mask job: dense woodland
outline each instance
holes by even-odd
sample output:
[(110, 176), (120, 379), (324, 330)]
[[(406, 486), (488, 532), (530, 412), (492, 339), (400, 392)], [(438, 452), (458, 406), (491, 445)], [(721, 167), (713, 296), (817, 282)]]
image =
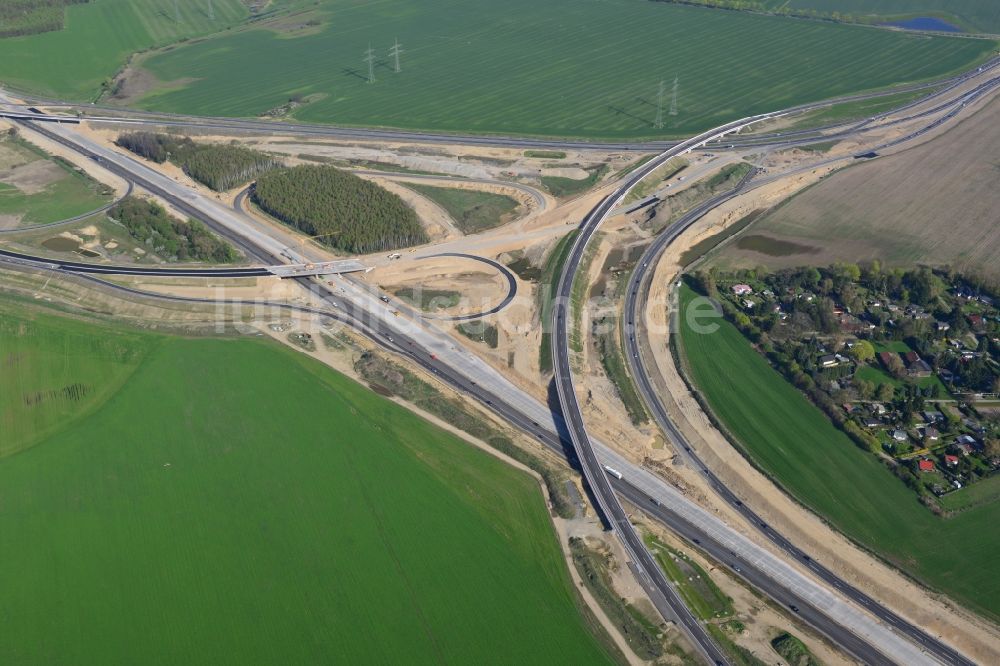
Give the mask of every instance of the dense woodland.
[(288, 169), (272, 171), (261, 176), (254, 187), (253, 200), (264, 211), (310, 236), (319, 236), (318, 241), (335, 248), (357, 254), (394, 249), (426, 242), (427, 237), (415, 213), (397, 196), (370, 182), (331, 166), (303, 165)]
[(192, 219), (184, 222), (173, 217), (162, 207), (154, 202), (133, 197), (127, 197), (112, 208), (107, 215), (123, 225), (132, 237), (148, 246), (156, 255), (171, 261), (202, 261), (212, 263), (231, 263), (239, 259), (238, 253), (228, 244), (214, 236), (201, 222)]
[(268, 154), (237, 145), (209, 144), (198, 144), (189, 138), (148, 132), (134, 132), (119, 135), (116, 144), (144, 158), (160, 163), (168, 160), (182, 168), (187, 175), (216, 191), (225, 191), (249, 182), (266, 171), (283, 166), (279, 160)]
[(73, 4), (83, 4), (90, 0), (1, 0), (0, 5), (0, 38), (35, 34), (63, 29), (65, 16), (65, 6)]

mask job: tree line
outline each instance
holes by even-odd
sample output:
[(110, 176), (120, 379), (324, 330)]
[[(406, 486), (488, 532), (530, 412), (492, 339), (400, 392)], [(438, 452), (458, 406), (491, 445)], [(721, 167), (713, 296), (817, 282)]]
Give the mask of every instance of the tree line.
[(876, 23), (879, 19), (873, 16), (857, 15), (836, 11), (824, 11), (811, 8), (796, 8), (788, 6), (788, 2), (781, 4), (763, 2), (756, 0), (655, 0), (653, 1), (739, 11), (743, 11), (789, 17), (823, 20), (841, 23), (862, 23), (869, 24)]
[(90, 0), (3, 0), (0, 4), (0, 38), (28, 35), (60, 30), (64, 27), (64, 10), (66, 5), (86, 3)]
[(232, 246), (213, 235), (203, 223), (192, 219), (184, 222), (173, 217), (161, 206), (154, 202), (129, 196), (110, 209), (108, 215), (123, 225), (133, 238), (143, 243), (159, 256), (172, 261), (201, 261), (211, 263), (232, 263), (241, 258)]
[(116, 144), (138, 155), (158, 163), (169, 161), (180, 166), (188, 176), (216, 191), (226, 191), (251, 181), (262, 173), (282, 166), (282, 162), (269, 154), (236, 145), (195, 143), (191, 138), (148, 132), (132, 132), (119, 135)]
[(259, 177), (253, 189), (252, 200), (267, 213), (327, 245), (347, 252), (360, 254), (394, 249), (426, 242), (427, 237), (415, 213), (396, 195), (371, 182), (331, 166), (303, 165), (291, 168), (271, 171)]

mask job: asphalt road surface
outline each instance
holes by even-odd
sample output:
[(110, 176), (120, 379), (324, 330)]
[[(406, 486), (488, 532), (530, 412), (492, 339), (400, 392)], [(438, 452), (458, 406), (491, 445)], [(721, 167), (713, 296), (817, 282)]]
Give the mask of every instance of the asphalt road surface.
[(268, 269), (259, 267), (225, 268), (163, 268), (146, 266), (106, 265), (30, 255), (11, 251), (0, 250), (0, 256), (24, 264), (41, 264), (63, 272), (114, 275), (150, 275), (176, 277), (257, 277), (274, 275)]
[(666, 151), (637, 170), (611, 195), (603, 200), (585, 218), (559, 278), (552, 310), (553, 362), (554, 378), (561, 408), (575, 452), (586, 481), (595, 499), (606, 525), (618, 536), (637, 571), (639, 581), (655, 601), (657, 596), (669, 601), (672, 613), (663, 613), (665, 617), (676, 617), (693, 645), (711, 663), (727, 663), (727, 658), (702, 624), (694, 617), (645, 545), (641, 536), (631, 523), (609, 481), (609, 471), (600, 461), (588, 435), (574, 385), (569, 346), (573, 284), (590, 240), (601, 224), (619, 204), (634, 186), (673, 157), (688, 152), (712, 139), (740, 129), (750, 123), (774, 117), (779, 114), (766, 115), (737, 121), (695, 137)]

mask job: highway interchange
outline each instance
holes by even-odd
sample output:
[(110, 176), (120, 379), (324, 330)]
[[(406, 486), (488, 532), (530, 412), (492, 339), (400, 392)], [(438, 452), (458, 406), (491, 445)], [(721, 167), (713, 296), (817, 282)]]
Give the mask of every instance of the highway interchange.
[[(632, 186), (672, 156), (755, 121), (773, 118), (780, 114), (765, 115), (732, 123), (670, 148), (634, 174), (584, 219), (573, 255), (560, 282), (559, 297), (554, 312), (556, 383), (565, 420), (520, 390), (478, 358), (462, 350), (428, 322), (392, 317), (373, 295), (346, 277), (333, 278), (334, 287), (305, 278), (298, 281), (335, 308), (315, 312), (352, 326), (386, 348), (407, 357), (480, 402), (513, 425), (527, 431), (558, 453), (566, 453), (567, 444), (574, 446), (588, 482), (609, 525), (623, 538), (638, 570), (638, 579), (654, 592), (650, 595), (666, 617), (675, 617), (695, 637), (694, 643), (709, 660), (725, 663), (727, 659), (712, 642), (697, 639), (704, 629), (690, 616), (641, 542), (627, 536), (635, 534), (604, 470), (608, 464), (624, 474), (612, 484), (625, 498), (729, 567), (729, 557), (739, 557), (741, 575), (785, 607), (795, 607), (801, 617), (865, 663), (972, 663), (935, 639), (907, 634), (920, 648), (881, 625), (849, 629), (842, 608), (834, 608), (837, 596), (747, 539), (657, 477), (627, 461), (606, 446), (588, 437), (575, 397), (567, 347), (569, 291), (587, 239)], [(36, 122), (27, 126), (97, 161), (108, 170), (160, 196), (185, 213), (202, 220), (257, 259), (266, 262), (301, 261), (309, 258), (290, 253), (286, 244), (246, 225), (246, 220), (233, 211), (168, 179), (136, 160), (119, 155), (72, 132), (70, 124), (43, 128)], [(789, 543), (782, 544), (772, 530), (764, 530), (768, 537), (825, 583), (905, 633), (906, 623), (878, 604), (853, 592)], [(630, 299), (640, 293), (645, 272), (637, 270), (628, 292)], [(682, 230), (681, 219), (657, 241), (661, 249)], [(664, 413), (661, 427), (685, 450)], [(642, 392), (655, 416), (655, 393)], [(641, 385), (645, 370), (633, 364), (633, 375)], [(638, 300), (626, 301), (626, 312), (636, 313)], [(700, 216), (693, 211), (682, 219), (688, 225)], [(551, 143), (527, 140), (532, 147), (551, 147)], [(968, 101), (948, 110), (950, 120)], [(142, 294), (132, 289), (133, 295), (164, 299), (160, 294)], [(852, 610), (856, 623), (864, 618), (863, 611)], [(641, 262), (656, 263), (652, 253)], [(744, 507), (752, 525), (754, 514)], [(938, 118), (932, 124), (948, 121)]]

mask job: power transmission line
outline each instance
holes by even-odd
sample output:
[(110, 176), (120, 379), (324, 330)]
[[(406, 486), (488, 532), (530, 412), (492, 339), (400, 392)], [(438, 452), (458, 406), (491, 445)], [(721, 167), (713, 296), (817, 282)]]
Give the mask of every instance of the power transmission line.
[(679, 82), (679, 77), (675, 76), (673, 84), (672, 93), (671, 104), (670, 108), (669, 115), (674, 116), (678, 115), (677, 102)]
[(399, 56), (403, 51), (400, 44), (398, 43), (398, 39), (394, 39), (394, 44), (390, 51), (390, 56), (394, 57), (394, 72), (398, 74), (401, 70)]
[(663, 129), (663, 105), (665, 89), (665, 83), (662, 79), (659, 84), (657, 99), (657, 110), (654, 125), (655, 129)]
[(368, 83), (374, 83), (374, 65), (376, 58), (373, 50), (370, 43), (365, 56), (363, 60), (368, 63)]

